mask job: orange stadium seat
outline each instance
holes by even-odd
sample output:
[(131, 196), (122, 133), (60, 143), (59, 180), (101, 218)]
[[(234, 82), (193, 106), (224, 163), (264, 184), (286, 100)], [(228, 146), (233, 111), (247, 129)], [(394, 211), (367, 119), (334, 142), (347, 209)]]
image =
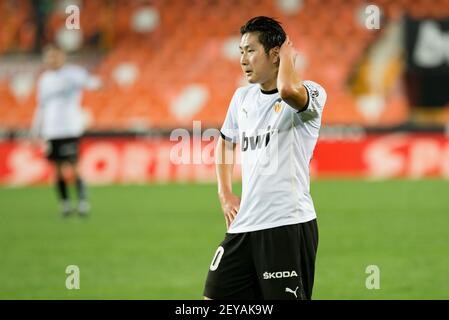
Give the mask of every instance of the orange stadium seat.
[[(363, 53), (381, 33), (365, 29), (357, 19), (357, 13), (366, 2), (362, 0), (328, 0), (325, 7), (320, 0), (305, 0), (301, 10), (287, 15), (271, 0), (246, 1), (242, 0), (188, 1), (175, 0), (91, 1), (84, 0), (81, 21), (84, 36), (88, 38), (98, 33), (103, 33), (102, 42), (105, 48), (111, 48), (95, 70), (108, 84), (101, 92), (85, 92), (83, 103), (93, 117), (93, 129), (129, 129), (135, 127), (169, 128), (189, 125), (186, 120), (175, 117), (170, 109), (171, 101), (189, 84), (202, 84), (210, 91), (206, 105), (192, 118), (203, 121), (205, 127), (220, 127), (233, 93), (242, 77), (238, 58), (229, 61), (222, 53), (222, 46), (229, 36), (239, 36), (239, 27), (247, 19), (256, 15), (276, 16), (283, 24), (294, 43), (305, 58), (304, 77), (322, 83), (328, 91), (328, 106), (323, 121), (327, 124), (353, 124), (368, 125), (373, 124), (360, 111), (346, 84), (355, 65), (361, 58)], [(24, 8), (19, 16), (10, 13), (16, 9), (9, 2), (0, 0), (0, 17), (4, 22), (0, 27), (0, 54), (15, 45), (29, 51), (34, 41), (33, 25), (28, 24), (31, 8), (29, 0), (19, 0), (17, 8)], [(405, 13), (418, 17), (428, 16), (437, 18), (449, 15), (449, 0), (406, 0), (398, 1), (378, 0), (377, 4), (383, 9), (387, 19), (396, 19)], [(1, 83), (0, 88), (0, 114), (2, 127), (23, 127), (29, 125), (34, 108), (30, 100), (19, 104), (10, 92), (7, 84)], [(131, 22), (134, 12), (144, 6), (156, 7), (159, 13), (159, 25), (156, 30), (148, 34), (138, 34), (132, 30)], [(388, 101), (388, 105), (375, 123), (379, 125), (398, 124), (406, 120), (408, 115), (407, 104), (403, 97), (396, 96)], [(112, 79), (115, 68), (123, 63), (134, 63), (139, 73), (135, 83), (125, 89)], [(49, 17), (46, 31), (48, 39), (53, 39), (56, 31), (64, 22), (64, 15), (55, 11)]]

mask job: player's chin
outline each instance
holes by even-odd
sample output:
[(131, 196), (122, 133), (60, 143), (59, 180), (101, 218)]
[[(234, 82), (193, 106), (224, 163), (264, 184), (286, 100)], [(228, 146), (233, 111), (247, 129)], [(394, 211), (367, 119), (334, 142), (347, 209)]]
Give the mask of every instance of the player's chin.
[(246, 76), (247, 81), (252, 84), (255, 83), (257, 83), (257, 81), (253, 76), (252, 74), (248, 76)]

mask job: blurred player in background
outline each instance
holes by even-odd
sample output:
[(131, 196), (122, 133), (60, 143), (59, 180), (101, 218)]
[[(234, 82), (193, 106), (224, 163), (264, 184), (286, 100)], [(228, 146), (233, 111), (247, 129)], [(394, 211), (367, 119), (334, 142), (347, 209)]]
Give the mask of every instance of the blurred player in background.
[[(248, 21), (241, 29), (241, 66), (250, 85), (237, 89), (231, 101), (221, 132), (217, 147), (217, 173), (219, 197), (227, 225), (227, 232), (212, 261), (206, 282), (204, 293), (205, 299), (311, 299), (314, 279), (315, 261), (318, 243), (318, 231), (315, 211), (310, 192), (309, 164), (318, 138), (323, 108), (326, 100), (326, 91), (318, 84), (311, 81), (303, 81), (295, 69), (296, 54), (288, 37), (278, 22), (268, 17), (257, 17)], [(232, 193), (232, 174), (234, 162), (225, 156), (230, 153), (233, 161), (237, 142), (240, 142), (242, 166), (242, 199)], [(267, 171), (266, 159), (275, 164), (275, 168)]]
[(84, 88), (95, 89), (102, 84), (97, 77), (92, 76), (84, 69), (78, 66), (65, 64), (66, 58), (64, 51), (54, 45), (48, 45), (43, 52), (43, 58), (46, 69), (39, 78), (37, 85), (37, 105), (32, 127), (31, 134), (34, 142), (40, 137), (47, 142), (47, 158), (55, 165), (56, 175), (55, 185), (61, 206), (61, 212), (64, 217), (69, 215), (75, 209), (70, 202), (68, 190), (68, 182), (63, 175), (63, 166), (67, 164), (72, 170), (75, 180), (79, 203), (77, 207), (78, 213), (82, 216), (86, 216), (90, 210), (85, 183), (81, 176), (77, 165), (78, 163), (79, 143), (85, 127), (81, 106), (81, 93)]

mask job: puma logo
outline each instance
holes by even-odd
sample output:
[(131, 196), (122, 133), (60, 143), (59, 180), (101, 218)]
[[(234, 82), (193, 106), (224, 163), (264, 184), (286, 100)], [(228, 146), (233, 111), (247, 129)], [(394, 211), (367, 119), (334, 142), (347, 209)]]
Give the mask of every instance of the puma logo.
[(287, 287), (286, 289), (285, 287), (285, 292), (294, 294), (296, 299), (297, 297), (298, 299), (297, 294), (297, 290), (299, 289), (298, 285), (294, 291), (291, 289)]

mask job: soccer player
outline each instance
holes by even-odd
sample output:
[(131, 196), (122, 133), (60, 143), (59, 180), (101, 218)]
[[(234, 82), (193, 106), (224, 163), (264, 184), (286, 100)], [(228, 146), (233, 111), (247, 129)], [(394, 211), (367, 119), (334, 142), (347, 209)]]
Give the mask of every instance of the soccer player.
[(87, 88), (94, 89), (100, 87), (100, 80), (96, 77), (92, 76), (84, 69), (78, 66), (65, 64), (66, 57), (64, 51), (54, 45), (50, 45), (43, 50), (43, 58), (46, 69), (39, 78), (37, 85), (37, 105), (32, 127), (31, 134), (34, 141), (40, 137), (47, 141), (47, 158), (55, 165), (56, 177), (55, 185), (60, 202), (62, 215), (67, 216), (74, 211), (69, 199), (67, 182), (63, 174), (63, 165), (67, 164), (71, 168), (74, 175), (78, 197), (78, 213), (82, 216), (86, 216), (91, 208), (87, 198), (85, 184), (79, 172), (77, 164), (79, 148), (79, 142), (84, 130), (84, 124), (80, 104), (82, 89)]
[[(250, 85), (237, 89), (231, 101), (221, 132), (216, 151), (216, 165), (219, 198), (226, 222), (227, 232), (212, 260), (205, 285), (204, 294), (205, 299), (311, 299), (318, 239), (316, 215), (310, 192), (309, 164), (318, 138), (323, 108), (326, 100), (326, 92), (318, 83), (302, 80), (295, 68), (295, 52), (289, 39), (281, 26), (276, 20), (266, 17), (254, 17), (240, 28), (241, 67)], [(240, 198), (232, 193), (232, 173), (235, 160), (236, 145), (240, 142), (242, 170), (242, 194)]]

